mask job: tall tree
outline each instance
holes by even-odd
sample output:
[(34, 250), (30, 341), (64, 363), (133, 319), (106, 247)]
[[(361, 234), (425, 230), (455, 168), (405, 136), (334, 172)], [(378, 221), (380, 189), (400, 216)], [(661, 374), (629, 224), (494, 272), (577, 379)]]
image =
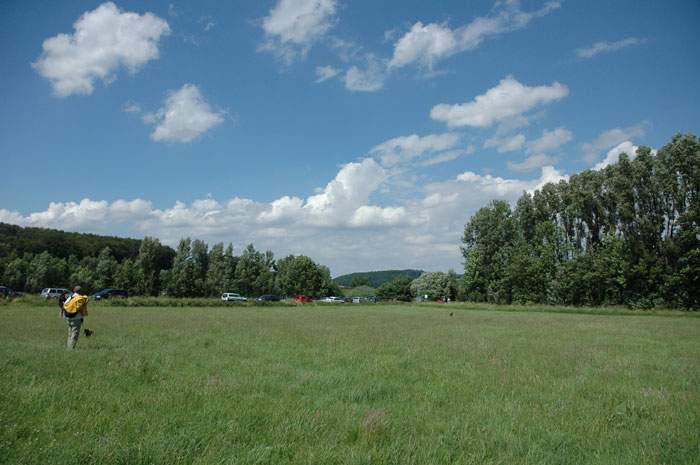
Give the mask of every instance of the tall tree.
[(108, 288), (114, 286), (115, 275), (116, 275), (118, 268), (118, 263), (112, 255), (111, 249), (109, 247), (105, 247), (100, 253), (98, 257), (95, 274), (96, 276), (95, 284), (98, 289)]
[(160, 242), (157, 238), (145, 237), (141, 242), (137, 262), (136, 261), (140, 276), (139, 283), (139, 293), (146, 295), (158, 295), (160, 291), (160, 282), (159, 278), (160, 274), (161, 266), (164, 260)]

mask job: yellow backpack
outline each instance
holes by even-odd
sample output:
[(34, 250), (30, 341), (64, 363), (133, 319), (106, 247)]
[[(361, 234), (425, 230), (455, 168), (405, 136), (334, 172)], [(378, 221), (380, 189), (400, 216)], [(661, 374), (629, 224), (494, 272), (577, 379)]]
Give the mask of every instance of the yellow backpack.
[(82, 295), (74, 295), (69, 301), (64, 304), (64, 309), (66, 313), (70, 315), (74, 315), (78, 312), (82, 312), (83, 314), (87, 313), (88, 296)]

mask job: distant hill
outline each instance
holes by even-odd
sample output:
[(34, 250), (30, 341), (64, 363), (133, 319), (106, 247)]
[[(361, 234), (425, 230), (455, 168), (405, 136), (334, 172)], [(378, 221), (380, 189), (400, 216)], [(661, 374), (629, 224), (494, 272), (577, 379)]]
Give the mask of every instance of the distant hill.
[(407, 269), (405, 270), (389, 270), (353, 273), (339, 276), (334, 278), (334, 282), (341, 286), (348, 287), (353, 286), (353, 284), (366, 279), (367, 280), (363, 283), (375, 288), (380, 286), (385, 283), (390, 281), (399, 276), (408, 276), (413, 279), (415, 279), (423, 273), (423, 270)]
[[(55, 257), (66, 258), (73, 255), (80, 259), (87, 256), (97, 256), (102, 249), (108, 246), (111, 250), (114, 257), (119, 261), (128, 258), (134, 259), (138, 256), (141, 240), (91, 234), (68, 232), (52, 229), (28, 227), (22, 227), (4, 223), (0, 223), (0, 258), (12, 255), (22, 256), (29, 253), (38, 254), (46, 251)], [(171, 262), (176, 252), (171, 248), (163, 245), (161, 253), (165, 262)]]

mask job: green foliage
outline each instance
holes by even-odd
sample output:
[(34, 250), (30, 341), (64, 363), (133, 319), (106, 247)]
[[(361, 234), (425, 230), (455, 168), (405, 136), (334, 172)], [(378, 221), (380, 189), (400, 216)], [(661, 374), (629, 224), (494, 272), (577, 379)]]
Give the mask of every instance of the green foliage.
[(441, 300), (445, 301), (449, 300), (454, 301), (457, 295), (457, 278), (454, 272), (450, 273), (438, 272), (425, 272), (410, 284), (411, 295), (420, 297), (427, 300)]
[(354, 287), (353, 282), (355, 279), (357, 283), (369, 285), (376, 288), (400, 276), (408, 276), (414, 279), (421, 275), (424, 271), (407, 269), (408, 270), (390, 270), (366, 272), (354, 273), (339, 276), (333, 279), (339, 286), (350, 287)]
[[(232, 245), (215, 244), (211, 249), (204, 241), (185, 238), (180, 241), (177, 252), (160, 244), (158, 239), (147, 237), (139, 242), (138, 255), (119, 261), (110, 245), (102, 248), (96, 256), (83, 256), (72, 254), (65, 258), (55, 256), (47, 251), (37, 254), (28, 253), (18, 257), (13, 250), (9, 257), (0, 257), (0, 283), (19, 291), (35, 293), (46, 287), (72, 287), (79, 284), (87, 294), (109, 287), (126, 289), (130, 295), (155, 296), (163, 294), (183, 298), (218, 297), (224, 292), (237, 292), (250, 297), (281, 292), (287, 295), (302, 293), (313, 296), (341, 295), (340, 287), (332, 280), (329, 269), (304, 256), (291, 256), (276, 262), (271, 251), (259, 252), (250, 244), (239, 257), (234, 255)], [(14, 244), (8, 241), (4, 246), (6, 251)], [(23, 233), (24, 229), (9, 228)]]
[(346, 297), (364, 297), (377, 296), (377, 289), (366, 285), (362, 285), (357, 287), (351, 288), (342, 289), (342, 295)]
[(465, 226), (462, 251), (465, 260), (464, 293), (468, 300), (498, 303), (540, 303), (586, 305), (625, 304), (636, 308), (650, 308), (656, 305), (700, 309), (700, 262), (700, 143), (694, 135), (677, 135), (654, 156), (649, 148), (640, 148), (634, 161), (622, 153), (619, 162), (599, 171), (585, 171), (557, 184), (548, 184), (531, 194), (523, 193), (513, 212), (506, 202), (496, 201), (478, 211)]
[(140, 273), (138, 268), (132, 259), (125, 259), (122, 263), (118, 265), (114, 278), (114, 284), (116, 288), (125, 289), (131, 295), (138, 294), (139, 280)]
[(156, 238), (152, 238), (147, 236), (141, 242), (137, 259), (137, 267), (139, 271), (139, 284), (138, 289), (140, 294), (147, 295), (158, 295), (161, 289), (160, 276), (161, 269), (169, 269), (172, 265), (170, 258), (170, 254), (164, 252), (159, 240)]
[(412, 300), (411, 285), (413, 278), (407, 275), (401, 275), (388, 282), (381, 285), (377, 290), (377, 296), (383, 300), (394, 300), (407, 302)]
[(105, 247), (100, 253), (98, 257), (95, 273), (96, 277), (95, 285), (97, 289), (102, 289), (115, 286), (115, 279), (119, 266), (118, 261), (113, 257), (109, 247)]
[(245, 295), (252, 296), (260, 295), (273, 292), (275, 283), (273, 265), (274, 267), (274, 257), (271, 251), (261, 252), (256, 250), (252, 244), (249, 244), (243, 252), (238, 261), (235, 274), (235, 290)]
[(276, 287), (281, 294), (287, 296), (291, 296), (300, 294), (310, 296), (319, 296), (338, 295), (340, 292), (338, 286), (332, 280), (328, 268), (316, 264), (311, 258), (302, 255), (298, 256), (290, 255), (277, 261)]
[(351, 287), (369, 286), (370, 285), (370, 281), (368, 276), (366, 275), (356, 275), (352, 277), (351, 283)]

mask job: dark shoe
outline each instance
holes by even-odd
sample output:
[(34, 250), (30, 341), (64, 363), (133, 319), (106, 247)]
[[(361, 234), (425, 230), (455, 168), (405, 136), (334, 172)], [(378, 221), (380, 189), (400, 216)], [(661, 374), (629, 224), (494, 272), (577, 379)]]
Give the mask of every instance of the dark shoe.
[(86, 328), (84, 331), (85, 337), (89, 337), (93, 335), (94, 331), (90, 330)]

